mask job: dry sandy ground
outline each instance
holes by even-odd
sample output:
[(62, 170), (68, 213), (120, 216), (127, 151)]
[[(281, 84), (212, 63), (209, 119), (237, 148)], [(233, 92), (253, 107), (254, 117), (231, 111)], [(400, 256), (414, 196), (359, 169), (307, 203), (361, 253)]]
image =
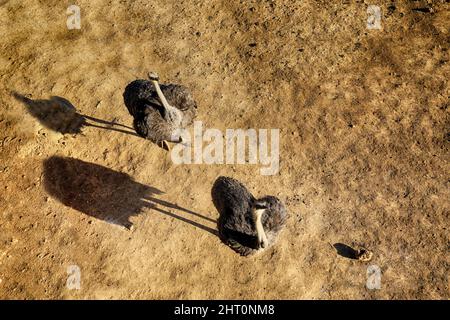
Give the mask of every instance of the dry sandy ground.
[[(66, 29), (68, 1), (4, 0), (0, 2), (1, 87), (0, 140), (1, 155), (0, 232), (0, 298), (77, 298), (300, 299), (399, 299), (449, 299), (449, 112), (449, 2), (445, 1), (204, 1), (193, 0), (75, 1), (81, 8), (81, 30)], [(191, 89), (200, 109), (198, 117), (209, 128), (280, 128), (280, 173), (271, 177), (259, 175), (259, 165), (173, 165), (169, 154), (148, 141), (118, 130), (132, 131), (117, 124), (132, 125), (121, 95), (128, 82), (145, 76), (149, 70), (157, 71), (164, 82), (182, 83)], [(291, 215), (275, 247), (250, 258), (242, 258), (220, 242), (214, 231), (217, 214), (209, 195), (212, 184), (219, 175), (228, 175), (243, 181), (255, 195), (273, 194), (284, 200)], [(78, 132), (77, 122), (69, 125), (47, 121), (48, 110), (62, 103), (71, 103), (79, 113), (116, 124), (98, 124), (114, 130), (85, 126)], [(332, 244), (364, 245), (375, 253), (371, 262), (361, 262), (338, 255)], [(382, 30), (367, 30), (367, 5), (379, 4), (382, 10)], [(366, 289), (366, 272), (368, 265), (378, 265), (382, 272), (381, 290)], [(70, 290), (66, 287), (67, 267), (78, 264), (81, 271), (81, 290)], [(126, 216), (133, 225), (131, 231), (110, 222)], [(13, 91), (32, 100), (13, 98)]]

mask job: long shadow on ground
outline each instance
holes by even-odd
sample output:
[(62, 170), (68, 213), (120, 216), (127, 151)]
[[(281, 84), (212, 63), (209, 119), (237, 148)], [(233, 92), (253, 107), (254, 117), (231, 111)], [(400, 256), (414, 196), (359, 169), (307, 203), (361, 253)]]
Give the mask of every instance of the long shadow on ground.
[(128, 228), (131, 227), (130, 217), (141, 213), (143, 208), (149, 208), (195, 226), (217, 236), (216, 230), (178, 215), (172, 211), (176, 210), (197, 216), (211, 222), (216, 221), (198, 213), (158, 198), (163, 192), (153, 187), (136, 182), (129, 175), (98, 165), (67, 157), (53, 156), (44, 161), (44, 187), (49, 194), (65, 205), (93, 217)]

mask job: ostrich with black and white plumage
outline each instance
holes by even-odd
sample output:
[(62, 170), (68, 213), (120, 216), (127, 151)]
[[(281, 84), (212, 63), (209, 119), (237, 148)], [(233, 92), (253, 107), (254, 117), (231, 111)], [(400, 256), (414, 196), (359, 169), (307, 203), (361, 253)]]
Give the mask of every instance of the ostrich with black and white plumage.
[(227, 177), (219, 177), (213, 185), (211, 193), (214, 204), (220, 215), (217, 223), (220, 237), (222, 241), (234, 250), (244, 256), (253, 254), (274, 244), (279, 234), (285, 225), (288, 215), (283, 203), (277, 198), (273, 196), (267, 196), (257, 199), (250, 193), (244, 185), (235, 179)]
[(185, 86), (174, 84), (159, 84), (159, 77), (155, 72), (148, 73), (149, 80), (142, 79), (133, 81), (127, 85), (123, 95), (125, 104), (129, 112), (134, 118), (133, 124), (136, 131), (140, 136), (150, 140), (166, 150), (170, 150), (168, 142), (175, 143), (183, 142), (180, 135), (180, 130), (192, 124), (193, 121), (197, 114), (197, 105), (190, 92)]

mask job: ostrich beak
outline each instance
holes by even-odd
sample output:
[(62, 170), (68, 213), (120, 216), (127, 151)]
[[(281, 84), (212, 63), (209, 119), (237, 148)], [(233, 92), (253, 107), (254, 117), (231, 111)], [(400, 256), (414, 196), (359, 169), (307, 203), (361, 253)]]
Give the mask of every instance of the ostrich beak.
[(167, 141), (168, 140), (162, 140), (159, 144), (159, 146), (165, 150), (170, 151), (170, 147)]

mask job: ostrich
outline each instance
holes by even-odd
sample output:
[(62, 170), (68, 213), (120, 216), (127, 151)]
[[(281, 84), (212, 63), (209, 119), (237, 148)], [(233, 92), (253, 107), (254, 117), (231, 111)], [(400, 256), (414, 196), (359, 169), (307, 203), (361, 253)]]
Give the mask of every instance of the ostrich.
[(220, 215), (218, 221), (218, 225), (219, 235), (222, 241), (228, 245), (235, 251), (244, 256), (256, 253), (258, 250), (267, 248), (275, 242), (278, 235), (284, 226), (288, 216), (285, 208), (282, 202), (277, 198), (273, 196), (267, 196), (257, 199), (247, 190), (245, 186), (235, 179), (221, 176), (215, 182), (211, 191), (213, 202)]
[(177, 143), (182, 142), (178, 129), (183, 129), (191, 124), (197, 113), (197, 106), (189, 90), (184, 86), (175, 84), (159, 85), (159, 77), (155, 72), (148, 73), (149, 80), (135, 80), (128, 84), (123, 94), (125, 104), (129, 112), (134, 118), (133, 124), (136, 131), (140, 136), (150, 140), (166, 150), (170, 150), (168, 142)]

